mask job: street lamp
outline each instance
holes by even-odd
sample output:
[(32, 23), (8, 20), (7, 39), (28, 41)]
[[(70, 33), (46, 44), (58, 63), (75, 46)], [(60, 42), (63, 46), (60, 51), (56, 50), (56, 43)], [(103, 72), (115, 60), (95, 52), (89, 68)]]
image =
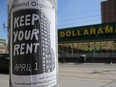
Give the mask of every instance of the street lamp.
[(3, 23), (3, 27), (4, 29), (8, 28), (7, 24)]

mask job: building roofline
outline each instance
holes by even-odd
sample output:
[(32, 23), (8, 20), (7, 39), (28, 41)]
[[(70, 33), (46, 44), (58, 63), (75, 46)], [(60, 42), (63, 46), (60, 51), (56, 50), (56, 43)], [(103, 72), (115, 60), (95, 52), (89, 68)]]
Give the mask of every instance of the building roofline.
[(2, 39), (2, 41), (6, 41), (6, 39), (4, 39), (0, 38), (0, 42)]

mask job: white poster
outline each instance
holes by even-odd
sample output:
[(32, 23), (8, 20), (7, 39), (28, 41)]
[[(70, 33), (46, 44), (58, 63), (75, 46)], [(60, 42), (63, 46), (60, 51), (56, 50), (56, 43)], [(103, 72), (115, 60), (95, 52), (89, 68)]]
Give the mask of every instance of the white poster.
[(56, 20), (56, 0), (9, 0), (9, 4), (10, 26), (9, 24), (10, 30), (10, 81), (11, 87), (53, 87), (57, 85), (57, 39)]

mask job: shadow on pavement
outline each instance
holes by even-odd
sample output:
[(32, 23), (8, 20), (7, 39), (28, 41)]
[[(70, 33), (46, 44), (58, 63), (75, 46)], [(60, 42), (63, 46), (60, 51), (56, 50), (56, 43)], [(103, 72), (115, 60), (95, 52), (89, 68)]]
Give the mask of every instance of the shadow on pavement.
[(116, 72), (116, 70), (109, 70), (97, 71), (95, 70), (91, 73), (89, 74), (99, 74), (110, 73), (115, 75), (116, 74), (111, 72)]

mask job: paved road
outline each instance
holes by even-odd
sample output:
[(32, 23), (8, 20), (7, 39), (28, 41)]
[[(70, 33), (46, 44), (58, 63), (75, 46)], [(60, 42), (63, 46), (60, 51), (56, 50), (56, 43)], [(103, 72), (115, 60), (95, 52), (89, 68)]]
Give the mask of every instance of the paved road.
[[(116, 87), (116, 64), (111, 65), (109, 64), (86, 64), (88, 63), (84, 64), (73, 64), (69, 63), (67, 64), (59, 64), (59, 84), (60, 86), (58, 87)], [(0, 87), (8, 87), (9, 75), (7, 74), (0, 74)]]
[(116, 87), (116, 65), (114, 64), (115, 65), (103, 64), (89, 64), (85, 63), (87, 64), (62, 64), (58, 65), (60, 66), (60, 74), (59, 72), (60, 76), (60, 87)]

